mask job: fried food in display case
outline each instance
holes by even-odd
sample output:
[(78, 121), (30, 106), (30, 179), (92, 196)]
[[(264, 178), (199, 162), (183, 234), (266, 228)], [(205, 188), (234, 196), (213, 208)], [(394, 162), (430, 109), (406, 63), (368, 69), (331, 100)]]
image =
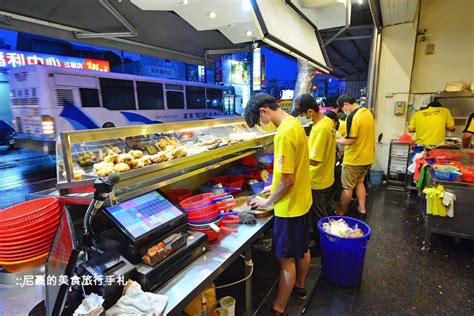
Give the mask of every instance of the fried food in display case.
[[(233, 145), (257, 138), (261, 134), (254, 129), (250, 130), (242, 120), (233, 119), (228, 123), (224, 120), (216, 120), (202, 121), (205, 126), (199, 126), (200, 122), (182, 122), (175, 124), (162, 124), (122, 127), (118, 131), (116, 127), (105, 130), (96, 130), (65, 132), (74, 136), (75, 142), (68, 144), (68, 154), (64, 154), (61, 143), (63, 138), (59, 139), (57, 166), (58, 174), (58, 183), (66, 181), (68, 170), (76, 170), (70, 177), (71, 181), (92, 179), (98, 176), (106, 176), (113, 172), (125, 173), (157, 165), (161, 163), (177, 160), (196, 155), (202, 155), (215, 149)], [(189, 125), (195, 127), (179, 130), (178, 126), (185, 127)], [(70, 159), (67, 164), (64, 155)], [(145, 132), (143, 135), (132, 135)], [(131, 135), (126, 135), (129, 130)], [(162, 168), (168, 168), (168, 164)]]

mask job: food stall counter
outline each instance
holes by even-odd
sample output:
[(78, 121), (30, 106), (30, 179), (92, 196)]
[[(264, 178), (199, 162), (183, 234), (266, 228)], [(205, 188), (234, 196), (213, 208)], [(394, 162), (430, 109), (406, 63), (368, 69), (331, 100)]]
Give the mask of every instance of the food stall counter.
[[(441, 150), (435, 149), (429, 153), (430, 159), (437, 159), (430, 166), (431, 181), (427, 187), (432, 188), (442, 187), (444, 191), (455, 195), (453, 217), (434, 216), (427, 213), (427, 207), (426, 194), (422, 199), (421, 213), (424, 221), (425, 234), (424, 239), (424, 249), (429, 249), (431, 245), (431, 233), (447, 235), (460, 238), (474, 239), (474, 183), (467, 181), (473, 181), (466, 175), (470, 170), (474, 170), (474, 150), (470, 149), (456, 150)], [(437, 168), (437, 164), (441, 164), (441, 166), (454, 166), (460, 170), (463, 174), (456, 177), (452, 182), (441, 178), (443, 174)]]
[[(251, 249), (252, 245), (264, 232), (270, 228), (273, 221), (273, 217), (257, 219), (257, 224), (251, 225), (238, 225), (238, 232), (220, 235), (218, 241), (210, 244), (209, 251), (204, 254), (175, 276), (160, 289), (155, 293), (166, 295), (169, 301), (165, 311), (165, 315), (177, 315), (223, 271), (244, 252), (247, 259), (251, 258)], [(251, 295), (251, 277), (246, 282), (246, 307), (247, 313), (251, 313), (252, 308)], [(236, 276), (236, 279), (240, 279), (244, 276)], [(246, 271), (248, 276), (249, 271)]]

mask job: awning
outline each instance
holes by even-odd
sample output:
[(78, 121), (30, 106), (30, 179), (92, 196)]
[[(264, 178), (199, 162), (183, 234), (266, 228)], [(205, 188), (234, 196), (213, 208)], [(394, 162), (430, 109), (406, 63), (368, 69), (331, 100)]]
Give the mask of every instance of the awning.
[[(293, 5), (286, 5), (292, 1), (278, 0), (263, 0), (255, 1), (250, 5), (250, 0), (193, 0), (189, 1), (179, 0), (54, 0), (42, 1), (20, 0), (2, 0), (0, 4), (0, 28), (7, 29), (65, 40), (85, 43), (94, 45), (197, 64), (204, 64), (206, 54), (236, 50), (249, 49), (251, 42), (263, 39), (270, 45), (272, 40), (279, 45), (272, 45), (283, 52), (298, 58), (305, 58), (327, 72), (328, 61), (324, 56), (324, 52), (318, 39), (318, 32)], [(279, 15), (271, 14), (276, 10), (267, 10), (268, 4), (278, 8)], [(257, 8), (259, 12), (260, 18), (255, 19), (253, 10)], [(286, 30), (288, 34), (292, 34), (290, 38), (285, 37), (282, 30)], [(210, 11), (217, 13), (215, 18), (210, 17)], [(292, 30), (284, 26), (290, 23)], [(284, 20), (274, 20), (281, 18), (282, 13)], [(263, 28), (259, 21), (264, 21)], [(263, 31), (259, 36), (258, 30)]]
[(254, 0), (253, 3), (254, 10), (262, 35), (262, 40), (272, 46), (298, 59), (302, 59), (306, 60), (325, 73), (331, 72), (329, 60), (325, 54), (322, 41), (317, 28), (290, 0), (282, 1)]

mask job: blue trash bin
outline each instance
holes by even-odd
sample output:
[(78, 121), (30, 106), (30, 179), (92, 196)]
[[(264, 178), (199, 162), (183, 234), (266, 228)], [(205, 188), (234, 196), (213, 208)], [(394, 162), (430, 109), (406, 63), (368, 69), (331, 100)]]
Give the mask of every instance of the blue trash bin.
[[(334, 284), (345, 287), (351, 287), (358, 286), (361, 282), (367, 243), (371, 234), (371, 230), (369, 226), (363, 222), (354, 218), (342, 216), (332, 216), (321, 219), (318, 223), (317, 227), (320, 232), (320, 237), (322, 256), (322, 275), (329, 281)], [(329, 222), (329, 219), (338, 220), (342, 218), (352, 228), (357, 224), (364, 234), (363, 236), (354, 238), (346, 238), (333, 235), (326, 232), (322, 228), (324, 223)]]
[(370, 169), (370, 181), (372, 185), (382, 185), (383, 181), (383, 170), (379, 169)]

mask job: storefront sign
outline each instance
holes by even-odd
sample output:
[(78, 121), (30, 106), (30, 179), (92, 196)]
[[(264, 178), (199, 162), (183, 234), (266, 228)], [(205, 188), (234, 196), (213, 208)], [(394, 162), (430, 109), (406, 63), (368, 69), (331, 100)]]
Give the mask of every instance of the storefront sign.
[(248, 84), (248, 66), (246, 63), (238, 61), (233, 60), (231, 63), (231, 83), (234, 84), (244, 84), (244, 85)]
[(253, 91), (257, 91), (261, 90), (261, 50), (262, 49), (258, 48), (253, 50), (253, 72), (252, 81)]
[(266, 57), (263, 53), (261, 56), (261, 86), (262, 88), (266, 88), (266, 78), (265, 65)]
[(110, 72), (110, 66), (108, 61), (85, 58), (72, 57), (37, 53), (18, 51), (4, 50), (0, 50), (0, 69), (9, 69), (16, 68), (27, 65), (39, 64), (44, 65), (87, 70), (92, 70), (106, 72)]
[(147, 56), (142, 55), (141, 61), (142, 65), (142, 72), (144, 76), (160, 77), (161, 78), (173, 79), (186, 80), (186, 75), (185, 64), (180, 62), (172, 61), (159, 58), (155, 57)]
[(223, 81), (222, 78), (222, 61), (220, 57), (214, 59), (214, 81), (215, 83), (219, 83)]
[(198, 66), (198, 76), (199, 82), (206, 82), (206, 71), (205, 66), (199, 65)]
[(198, 66), (193, 64), (186, 64), (186, 81), (193, 81), (197, 82), (198, 80)]

